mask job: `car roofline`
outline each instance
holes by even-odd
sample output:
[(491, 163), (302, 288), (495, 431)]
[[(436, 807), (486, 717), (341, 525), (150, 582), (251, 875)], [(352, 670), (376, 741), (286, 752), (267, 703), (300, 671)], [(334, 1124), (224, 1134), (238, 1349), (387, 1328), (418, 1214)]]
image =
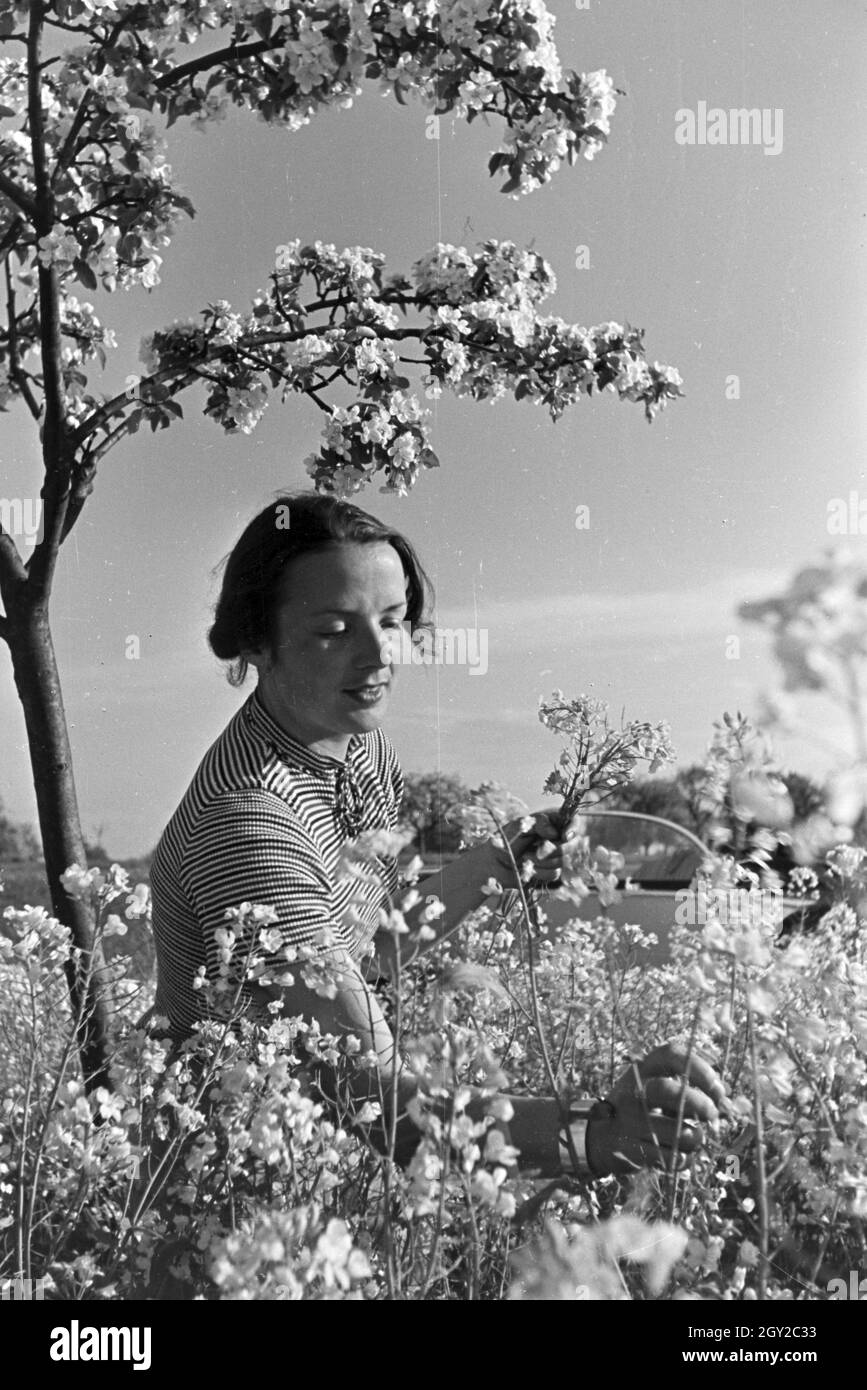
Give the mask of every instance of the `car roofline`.
[(692, 832), (682, 825), (669, 819), (649, 814), (623, 810), (589, 808), (580, 812), (581, 816), (624, 817), (649, 821), (678, 831), (702, 851), (703, 855), (708, 856), (713, 852)]

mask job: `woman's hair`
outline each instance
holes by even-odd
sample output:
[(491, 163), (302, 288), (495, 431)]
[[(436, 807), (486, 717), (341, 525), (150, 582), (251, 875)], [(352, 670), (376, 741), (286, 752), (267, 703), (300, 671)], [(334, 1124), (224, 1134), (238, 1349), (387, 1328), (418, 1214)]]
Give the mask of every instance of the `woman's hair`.
[(282, 576), (288, 563), (299, 556), (331, 548), (335, 545), (389, 543), (400, 556), (407, 583), (407, 620), (412, 628), (427, 626), (426, 611), (433, 597), (433, 587), (411, 543), (403, 535), (355, 505), (331, 496), (310, 492), (282, 494), (252, 519), (228, 556), (217, 567), (226, 566), (208, 637), (210, 648), (219, 659), (232, 663), (226, 675), (231, 686), (243, 685), (250, 665), (241, 652), (262, 650), (274, 644), (277, 601)]

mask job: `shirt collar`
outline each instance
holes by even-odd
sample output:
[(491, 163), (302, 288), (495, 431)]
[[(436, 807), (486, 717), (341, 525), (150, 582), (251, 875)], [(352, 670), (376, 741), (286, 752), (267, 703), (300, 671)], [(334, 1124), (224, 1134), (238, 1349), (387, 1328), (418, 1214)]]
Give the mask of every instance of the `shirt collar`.
[(341, 768), (350, 766), (356, 749), (363, 740), (363, 735), (354, 734), (350, 736), (345, 761), (314, 750), (288, 734), (266, 709), (257, 688), (252, 693), (243, 707), (248, 728), (258, 737), (269, 743), (282, 761), (288, 765), (312, 772), (322, 777), (335, 777)]

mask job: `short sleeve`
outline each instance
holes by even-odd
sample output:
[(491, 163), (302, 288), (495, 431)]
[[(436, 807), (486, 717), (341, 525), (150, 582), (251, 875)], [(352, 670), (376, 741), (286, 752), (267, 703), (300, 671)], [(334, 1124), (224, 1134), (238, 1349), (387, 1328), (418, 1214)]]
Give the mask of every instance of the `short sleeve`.
[(331, 884), (316, 846), (294, 812), (279, 798), (266, 791), (251, 789), (221, 794), (202, 814), (190, 835), (180, 874), (182, 885), (202, 931), (208, 978), (215, 979), (218, 960), (217, 928), (227, 926), (225, 911), (247, 902), (272, 906), (278, 917), (273, 925), (284, 938), (275, 953), (256, 952), (269, 964), (279, 964), (284, 947), (311, 944), (323, 927), (333, 926)]

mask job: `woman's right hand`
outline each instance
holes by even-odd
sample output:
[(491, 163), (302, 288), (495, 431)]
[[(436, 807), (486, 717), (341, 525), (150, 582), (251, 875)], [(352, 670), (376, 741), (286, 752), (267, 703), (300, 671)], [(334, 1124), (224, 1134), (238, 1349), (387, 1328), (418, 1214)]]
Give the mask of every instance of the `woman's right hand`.
[(588, 1163), (596, 1176), (625, 1173), (646, 1167), (670, 1169), (676, 1152), (680, 1168), (686, 1161), (686, 1156), (702, 1146), (704, 1138), (703, 1123), (715, 1123), (719, 1118), (719, 1107), (726, 1102), (725, 1087), (707, 1061), (677, 1044), (665, 1044), (625, 1070), (605, 1100), (610, 1114), (591, 1113), (587, 1123), (586, 1148)]

